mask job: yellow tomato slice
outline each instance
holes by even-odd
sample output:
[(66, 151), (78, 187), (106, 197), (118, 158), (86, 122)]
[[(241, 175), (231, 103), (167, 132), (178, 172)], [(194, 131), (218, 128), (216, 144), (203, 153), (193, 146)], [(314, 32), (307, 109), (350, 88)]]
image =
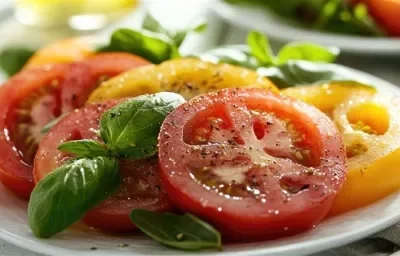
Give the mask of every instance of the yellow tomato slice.
[(336, 197), (332, 207), (329, 213), (330, 216), (336, 215), (362, 207), (375, 202), (396, 191), (400, 188), (400, 149), (396, 149), (396, 150), (383, 157), (380, 158), (368, 166), (355, 169), (350, 169), (348, 172), (346, 181)]
[(374, 202), (386, 196), (400, 188), (400, 115), (400, 106), (398, 101), (390, 94), (377, 93), (376, 95), (365, 97), (352, 97), (335, 109), (333, 115), (333, 119), (343, 135), (344, 143), (348, 157), (348, 164), (349, 170), (345, 184), (339, 192), (331, 210), (329, 214), (334, 215), (364, 206)]
[(392, 193), (400, 188), (400, 168), (396, 168), (400, 163), (400, 116), (396, 113), (400, 113), (399, 103), (391, 94), (383, 94), (368, 86), (350, 82), (334, 82), (328, 84), (296, 87), (283, 90), (282, 93), (301, 99), (327, 113), (333, 120), (342, 134), (348, 157), (348, 169), (347, 180), (339, 192), (331, 209), (329, 215), (335, 215), (353, 210), (370, 204)]
[(355, 82), (332, 81), (332, 82), (318, 85), (314, 85), (293, 87), (282, 90), (282, 93), (304, 101), (309, 104), (313, 105), (319, 109), (323, 112), (331, 116), (333, 109), (346, 99), (352, 95), (372, 95), (376, 92), (376, 88)]
[(224, 88), (241, 87), (252, 87), (263, 88), (278, 92), (278, 90), (272, 82), (266, 78), (259, 76), (255, 71), (240, 67), (227, 64), (215, 64), (191, 58), (184, 58), (167, 61), (159, 65), (152, 65), (140, 67), (113, 78), (105, 82), (96, 90), (92, 94), (89, 99), (89, 102), (104, 101), (104, 100), (135, 96), (148, 93), (154, 93), (162, 91), (169, 91), (179, 93), (187, 99), (207, 92), (219, 90)]
[(26, 68), (48, 64), (68, 62), (77, 61), (81, 60), (89, 56), (94, 54), (94, 50), (91, 43), (91, 39), (88, 37), (78, 37), (76, 38), (70, 38), (61, 40), (54, 43), (46, 46), (38, 50), (30, 59), (24, 67)]

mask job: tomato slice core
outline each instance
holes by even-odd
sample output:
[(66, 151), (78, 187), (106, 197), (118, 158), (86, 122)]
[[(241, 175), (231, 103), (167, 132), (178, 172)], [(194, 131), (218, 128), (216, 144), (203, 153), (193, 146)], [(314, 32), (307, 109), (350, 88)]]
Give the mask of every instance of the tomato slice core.
[(230, 89), (198, 97), (181, 106), (167, 117), (161, 129), (159, 140), (159, 153), (163, 184), (172, 201), (181, 209), (195, 214), (208, 220), (222, 231), (225, 237), (238, 240), (254, 240), (279, 237), (300, 232), (313, 227), (325, 216), (331, 205), (337, 191), (344, 182), (346, 171), (346, 159), (341, 136), (330, 119), (316, 109), (301, 102), (259, 89)]

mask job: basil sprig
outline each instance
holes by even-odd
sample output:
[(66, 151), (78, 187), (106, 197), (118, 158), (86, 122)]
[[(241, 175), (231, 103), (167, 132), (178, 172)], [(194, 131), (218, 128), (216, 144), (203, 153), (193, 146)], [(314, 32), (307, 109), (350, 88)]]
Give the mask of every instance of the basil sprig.
[(157, 94), (139, 96), (125, 101), (105, 112), (102, 116), (100, 122), (100, 135), (105, 144), (91, 140), (82, 140), (72, 141), (61, 144), (57, 149), (81, 156), (92, 156), (96, 155), (111, 156), (121, 158), (136, 159), (140, 159), (154, 155), (157, 151), (157, 138), (162, 122), (170, 112), (185, 101), (183, 97), (178, 94), (167, 92), (155, 93)]
[(63, 230), (81, 219), (85, 214), (89, 210), (114, 193), (118, 188), (120, 184), (120, 177), (117, 159), (98, 156), (93, 158), (77, 158), (70, 161), (54, 170), (36, 185), (31, 195), (28, 208), (29, 224), (34, 234), (38, 237), (47, 238)]
[(156, 144), (161, 124), (166, 117), (172, 110), (185, 101), (183, 97), (178, 94), (165, 92), (152, 95), (145, 95), (129, 99), (105, 112), (100, 121), (100, 134), (105, 143), (87, 139), (67, 142), (60, 145), (57, 149), (76, 155), (76, 158), (62, 165), (53, 171), (38, 183), (34, 189), (30, 199), (28, 213), (30, 226), (36, 236), (46, 238), (60, 232), (83, 217), (86, 212), (114, 193), (120, 187), (120, 178), (117, 158), (141, 159), (152, 155), (157, 152)]
[(267, 37), (260, 33), (256, 31), (251, 31), (248, 35), (247, 39), (247, 43), (250, 49), (251, 55), (255, 57), (259, 62), (259, 65), (264, 66), (270, 65), (274, 65), (276, 61), (275, 60), (274, 54), (270, 45)]
[(324, 47), (319, 45), (308, 43), (288, 43), (281, 48), (276, 55), (272, 50), (267, 37), (256, 31), (252, 31), (248, 34), (247, 45), (229, 45), (214, 49), (197, 56), (202, 60), (209, 61), (216, 63), (227, 63), (257, 70), (259, 74), (272, 80), (278, 88), (283, 88), (300, 85), (320, 83), (328, 81), (353, 80), (332, 66), (324, 66), (322, 69), (320, 66), (326, 63), (334, 62), (339, 54), (339, 49), (334, 47)]
[(351, 73), (344, 72), (334, 64), (324, 64), (308, 62), (308, 61), (293, 60), (279, 66), (268, 67), (264, 68), (264, 67), (257, 69), (257, 72), (261, 75), (267, 77), (276, 85), (280, 88), (285, 88), (295, 86), (305, 85), (318, 84), (335, 81), (348, 81), (359, 82), (363, 83), (363, 81), (358, 81), (357, 77), (351, 75)]
[(190, 32), (201, 32), (205, 30), (208, 24), (202, 22), (191, 27), (190, 25), (188, 29), (173, 31), (164, 27), (150, 15), (147, 15), (142, 25), (142, 29), (138, 30), (130, 29), (118, 29), (113, 33), (109, 44), (98, 49), (98, 51), (104, 52), (111, 51), (120, 51), (132, 53), (142, 57), (156, 64), (158, 64), (166, 60), (180, 57), (179, 48), (186, 36)]
[(156, 64), (160, 63), (164, 61), (172, 58), (179, 57), (178, 49), (173, 40), (162, 34), (156, 33), (150, 31), (144, 30), (136, 30), (124, 28), (117, 30), (112, 34), (109, 45), (108, 45), (98, 50), (104, 52), (112, 52), (116, 51), (127, 52), (140, 56)]
[(188, 33), (193, 32), (199, 33), (205, 31), (207, 27), (207, 23), (203, 20), (200, 20), (200, 21), (189, 26), (188, 28), (180, 30), (173, 30), (166, 28), (159, 22), (150, 15), (146, 15), (143, 22), (142, 27), (142, 28), (153, 32), (162, 34), (173, 40), (176, 46), (179, 47), (183, 42)]
[(104, 141), (110, 148), (114, 155), (120, 157), (127, 157), (132, 159), (136, 159), (154, 155), (157, 151), (157, 137), (162, 123), (166, 116), (174, 109), (185, 101), (183, 97), (178, 94), (167, 92), (156, 93), (158, 94), (140, 96), (122, 103), (116, 107), (104, 113), (101, 119), (100, 126), (100, 130), (101, 136)]
[(220, 63), (226, 63), (245, 67), (255, 69), (262, 67), (267, 67), (285, 65), (288, 61), (297, 60), (304, 60), (312, 62), (319, 62), (330, 63), (335, 61), (340, 52), (338, 48), (334, 47), (324, 47), (316, 44), (308, 43), (289, 43), (282, 47), (276, 56), (270, 46), (267, 36), (257, 31), (252, 31), (248, 33), (247, 42), (247, 46), (240, 46), (236, 45), (230, 46), (224, 46), (208, 51), (196, 56), (204, 60)]
[(219, 232), (209, 224), (190, 214), (178, 215), (167, 213), (162, 214), (140, 209), (132, 211), (130, 217), (134, 224), (146, 234), (162, 244), (167, 246), (184, 250), (197, 250), (209, 248), (216, 248), (221, 249), (221, 236)]

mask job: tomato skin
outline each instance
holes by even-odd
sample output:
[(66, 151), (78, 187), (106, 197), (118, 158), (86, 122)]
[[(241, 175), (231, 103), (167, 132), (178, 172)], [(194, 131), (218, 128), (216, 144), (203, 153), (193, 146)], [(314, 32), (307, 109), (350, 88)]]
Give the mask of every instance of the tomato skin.
[[(129, 214), (134, 208), (143, 208), (151, 211), (164, 212), (171, 211), (173, 207), (165, 192), (160, 192), (157, 196), (139, 197), (127, 199), (122, 199), (117, 195), (106, 200), (101, 204), (87, 213), (83, 221), (90, 226), (93, 227), (110, 232), (127, 232), (137, 229), (130, 219)], [(120, 168), (123, 178), (130, 179), (134, 177), (139, 179), (147, 179), (149, 185), (156, 187), (160, 185), (159, 166), (157, 157), (151, 157), (153, 158), (134, 161), (120, 161)], [(145, 177), (147, 172), (152, 174), (151, 178)], [(131, 174), (136, 172), (137, 176)], [(126, 180), (124, 184), (129, 184)], [(162, 186), (159, 191), (163, 191)]]
[[(91, 227), (109, 232), (125, 232), (136, 230), (136, 226), (130, 221), (129, 214), (133, 209), (138, 208), (161, 212), (170, 211), (173, 207), (161, 185), (158, 162), (157, 158), (152, 158), (134, 161), (124, 160), (119, 161), (121, 177), (121, 186), (118, 192), (114, 195), (105, 200), (99, 205), (88, 212), (83, 221)], [(108, 101), (103, 103), (88, 105), (71, 113), (57, 123), (42, 140), (35, 158), (34, 171), (35, 184), (65, 161), (71, 158), (71, 156), (57, 150), (58, 145), (63, 142), (71, 140), (84, 139), (90, 139), (101, 140), (95, 131), (99, 129), (99, 120), (103, 112), (122, 101)]]
[(34, 182), (37, 183), (53, 170), (57, 168), (63, 161), (69, 159), (69, 155), (57, 150), (57, 147), (63, 142), (72, 140), (89, 139), (94, 139), (99, 140), (99, 137), (94, 132), (99, 129), (99, 121), (103, 112), (111, 108), (119, 103), (119, 101), (108, 101), (108, 102), (90, 105), (80, 109), (75, 110), (62, 119), (55, 125), (51, 129), (44, 137), (41, 142), (34, 161), (33, 172)]
[(92, 43), (93, 39), (88, 37), (77, 37), (75, 38), (69, 38), (60, 40), (51, 44), (47, 45), (35, 52), (35, 54), (30, 58), (28, 62), (24, 67), (24, 69), (46, 65), (50, 64), (61, 63), (67, 63), (75, 61), (79, 61), (84, 59), (94, 54), (94, 48)]
[(16, 146), (13, 140), (13, 132), (16, 127), (16, 117), (15, 108), (33, 91), (54, 80), (62, 80), (64, 72), (68, 67), (64, 65), (52, 65), (23, 71), (13, 77), (4, 84), (0, 89), (0, 100), (1, 104), (0, 111), (0, 148), (2, 157), (0, 159), (0, 179), (4, 185), (18, 196), (28, 199), (33, 188), (32, 171), (30, 164), (26, 163), (20, 153), (13, 150)]
[(356, 4), (363, 3), (367, 5), (369, 13), (371, 14), (378, 24), (382, 26), (391, 36), (400, 36), (400, 1), (396, 0), (355, 0), (351, 2), (355, 5)]
[[(163, 123), (159, 137), (159, 155), (163, 185), (173, 203), (181, 210), (194, 214), (208, 221), (220, 230), (225, 238), (236, 240), (255, 240), (272, 239), (301, 232), (311, 228), (323, 219), (329, 210), (337, 192), (341, 187), (345, 179), (346, 171), (346, 159), (341, 136), (330, 119), (316, 109), (301, 102), (258, 89), (231, 89), (200, 96), (179, 107), (169, 115)], [(287, 202), (281, 196), (283, 191), (277, 183), (261, 176), (269, 176), (269, 167), (273, 174), (282, 171), (283, 176), (279, 176), (278, 180), (294, 175), (292, 180), (307, 180), (308, 175), (302, 176), (302, 167), (286, 159), (279, 159), (265, 167), (252, 167), (257, 171), (247, 171), (256, 178), (262, 189), (271, 188), (266, 195), (266, 204), (262, 203), (252, 197), (244, 197), (240, 199), (228, 199), (214, 191), (213, 188), (206, 188), (193, 178), (190, 167), (193, 161), (203, 161), (208, 155), (215, 156), (215, 161), (222, 161), (221, 158), (226, 159), (236, 150), (237, 146), (228, 144), (208, 144), (196, 145), (188, 144), (186, 129), (197, 130), (193, 120), (204, 118), (196, 115), (220, 105), (225, 106), (231, 104), (240, 106), (241, 102), (251, 109), (264, 108), (296, 122), (310, 142), (315, 153), (316, 151), (321, 161), (314, 167), (324, 173), (323, 182), (328, 188), (320, 190), (319, 186), (307, 188), (305, 193), (293, 194)], [(233, 112), (231, 118), (235, 119), (241, 112)], [(285, 174), (289, 170), (294, 173)], [(242, 123), (243, 127), (248, 124)]]
[(110, 52), (106, 53), (100, 53), (90, 57), (83, 61), (90, 66), (93, 70), (93, 76), (97, 77), (105, 75), (105, 76), (112, 77), (117, 75), (121, 73), (137, 67), (151, 64), (149, 61), (143, 58), (129, 53), (119, 52)]
[(62, 86), (61, 96), (63, 104), (63, 113), (68, 112), (76, 108), (83, 106), (90, 94), (99, 84), (99, 80), (103, 77), (109, 78), (131, 69), (151, 63), (140, 57), (126, 53), (110, 52), (112, 53), (101, 53), (88, 58), (84, 61), (72, 64), (70, 69), (66, 76), (64, 84)]
[[(85, 61), (68, 64), (43, 65), (39, 67), (25, 69), (11, 78), (0, 89), (0, 146), (3, 156), (0, 160), (0, 180), (12, 191), (19, 196), (28, 199), (33, 188), (32, 175), (32, 162), (37, 145), (32, 148), (25, 145), (24, 136), (16, 134), (22, 119), (26, 121), (26, 116), (22, 117), (16, 111), (33, 97), (37, 97), (30, 109), (23, 109), (29, 112), (30, 125), (34, 125), (35, 134), (31, 134), (37, 142), (41, 139), (40, 129), (50, 121), (62, 114), (83, 106), (92, 90), (97, 87), (100, 76), (111, 77), (132, 68), (142, 65), (147, 65), (147, 61), (131, 54), (123, 53), (105, 53), (89, 58)], [(52, 88), (47, 95), (35, 96), (39, 92), (45, 91), (50, 87)], [(29, 152), (24, 152), (27, 147)]]

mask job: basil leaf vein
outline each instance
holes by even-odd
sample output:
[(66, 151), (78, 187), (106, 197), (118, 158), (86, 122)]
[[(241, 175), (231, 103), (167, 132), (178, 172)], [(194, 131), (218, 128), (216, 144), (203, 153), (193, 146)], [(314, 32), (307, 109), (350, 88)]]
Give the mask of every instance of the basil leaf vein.
[(102, 117), (100, 123), (100, 130), (101, 136), (104, 141), (110, 148), (113, 155), (119, 157), (125, 157), (135, 159), (141, 158), (153, 155), (157, 152), (157, 139), (160, 128), (163, 121), (170, 112), (185, 101), (183, 97), (178, 94), (166, 92), (149, 95), (144, 95), (130, 99), (105, 112)]
[(267, 37), (263, 34), (257, 31), (251, 31), (248, 35), (247, 40), (247, 44), (249, 45), (251, 53), (258, 60), (262, 66), (275, 64), (275, 58)]
[(175, 248), (186, 250), (197, 250), (209, 248), (221, 248), (221, 236), (219, 232), (209, 224), (190, 214), (181, 215), (177, 215), (169, 213), (157, 213), (140, 209), (135, 209), (130, 216), (134, 224), (146, 234), (162, 244)]
[(59, 145), (58, 150), (59, 150), (70, 153), (80, 156), (86, 156), (90, 157), (97, 156), (109, 156), (109, 151), (106, 145), (99, 142), (95, 140), (85, 139), (81, 140), (69, 141)]
[(118, 164), (117, 160), (105, 157), (96, 157), (94, 158), (80, 158), (74, 159), (62, 165), (49, 174), (36, 185), (31, 195), (28, 208), (29, 225), (36, 236), (42, 238), (47, 238), (62, 231), (82, 218), (86, 212), (114, 193), (120, 187), (120, 178)]

